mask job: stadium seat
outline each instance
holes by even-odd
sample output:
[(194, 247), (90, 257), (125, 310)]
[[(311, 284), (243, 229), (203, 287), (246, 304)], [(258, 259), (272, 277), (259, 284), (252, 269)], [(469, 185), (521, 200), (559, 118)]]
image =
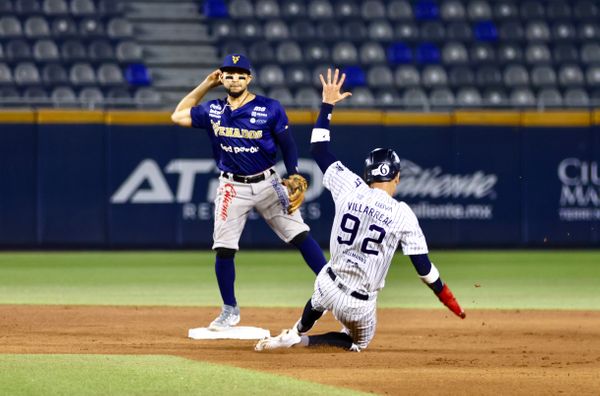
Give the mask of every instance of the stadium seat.
[(367, 39), (368, 35), (368, 29), (362, 21), (358, 20), (352, 20), (345, 22), (342, 26), (342, 34), (345, 39), (356, 42), (361, 42)]
[(461, 64), (465, 64), (469, 61), (466, 47), (462, 43), (458, 42), (449, 42), (442, 48), (442, 60), (444, 64), (450, 65)]
[(581, 59), (584, 64), (600, 64), (600, 45), (597, 43), (587, 43), (581, 46)]
[(69, 80), (67, 72), (63, 65), (58, 63), (51, 63), (43, 66), (41, 73), (42, 80), (43, 84), (48, 86), (61, 85), (65, 85), (69, 83)]
[(80, 37), (85, 38), (92, 38), (103, 37), (105, 36), (104, 27), (103, 23), (99, 19), (87, 17), (81, 20), (79, 24), (79, 31)]
[(466, 12), (464, 6), (462, 2), (458, 0), (445, 0), (442, 4), (440, 8), (440, 15), (442, 20), (449, 21), (460, 21), (466, 19)]
[(589, 21), (591, 22), (585, 22), (579, 25), (578, 36), (580, 40), (592, 41), (600, 38), (600, 28), (597, 23)]
[(11, 68), (5, 63), (0, 63), (0, 86), (13, 85), (14, 81)]
[(431, 65), (424, 68), (421, 73), (421, 80), (424, 87), (429, 89), (438, 87), (443, 86), (447, 86), (448, 80), (446, 72), (444, 68), (438, 65)]
[(208, 19), (225, 18), (229, 17), (227, 6), (224, 0), (207, 0), (202, 3), (201, 13)]
[(341, 28), (337, 22), (333, 21), (321, 21), (317, 23), (316, 30), (316, 34), (317, 38), (326, 41), (332, 41), (334, 42), (338, 40), (342, 37), (341, 32)]
[(313, 88), (309, 87), (303, 87), (296, 92), (294, 96), (294, 101), (296, 105), (300, 107), (313, 108), (318, 108), (320, 105), (322, 99), (320, 94)]
[(428, 108), (429, 104), (428, 102), (428, 98), (425, 92), (420, 88), (408, 88), (403, 92), (401, 102), (404, 107), (414, 109), (412, 108), (423, 109)]
[(324, 76), (324, 79), (327, 75), (327, 72), (328, 68), (332, 68), (330, 64), (319, 64), (313, 68), (312, 75), (312, 82), (313, 86), (321, 88), (320, 74)]
[(367, 73), (367, 82), (369, 87), (376, 88), (383, 88), (390, 87), (394, 85), (394, 77), (393, 73), (388, 66), (384, 65), (378, 65), (370, 68)]
[(548, 46), (542, 43), (536, 44), (529, 44), (525, 50), (525, 59), (527, 63), (532, 65), (539, 64), (547, 64), (551, 62), (551, 54)]
[(471, 27), (465, 22), (452, 22), (447, 25), (446, 30), (447, 39), (452, 41), (456, 41), (467, 42), (472, 40), (473, 36)]
[(500, 88), (488, 88), (483, 92), (482, 99), (482, 103), (487, 106), (497, 107), (502, 106), (506, 106), (508, 103), (508, 99), (506, 94), (504, 90)]
[(565, 91), (564, 96), (564, 104), (568, 107), (587, 108), (590, 104), (590, 100), (587, 92), (582, 89), (578, 88), (573, 88)]
[(97, 72), (97, 77), (98, 83), (102, 86), (123, 85), (125, 81), (123, 77), (122, 71), (118, 65), (113, 63), (104, 63), (99, 66)]
[(139, 63), (135, 63), (127, 66), (125, 70), (125, 78), (130, 86), (147, 86), (151, 85), (152, 81), (151, 76), (148, 70), (144, 64)]
[(588, 86), (593, 87), (600, 87), (600, 67), (599, 65), (595, 65), (588, 68), (586, 72), (586, 82)]
[(396, 88), (397, 87), (401, 89), (408, 87), (416, 87), (420, 85), (421, 79), (419, 71), (412, 65), (405, 65), (397, 68), (394, 75)]
[(124, 3), (120, 1), (116, 0), (97, 0), (97, 7), (99, 14), (104, 15), (122, 15), (124, 12)]
[(517, 20), (508, 20), (500, 24), (498, 31), (498, 37), (500, 42), (519, 42), (525, 38), (525, 32), (521, 23)]
[(494, 63), (496, 60), (496, 55), (494, 49), (491, 44), (487, 43), (476, 42), (472, 45), (470, 49), (470, 53), (471, 63), (474, 65)]
[(281, 64), (288, 64), (299, 63), (303, 62), (303, 58), (302, 51), (299, 45), (296, 41), (284, 41), (279, 43), (276, 50), (276, 60)]
[(330, 2), (326, 0), (311, 0), (308, 5), (308, 10), (307, 10), (309, 18), (313, 20), (326, 19), (330, 19), (334, 17), (333, 8)]
[(359, 107), (363, 108), (368, 107), (373, 107), (375, 104), (375, 99), (372, 93), (369, 88), (365, 87), (358, 87), (353, 90), (352, 95), (349, 99), (349, 103), (348, 104), (352, 107)]
[(470, 86), (475, 84), (475, 77), (473, 71), (467, 66), (455, 66), (450, 69), (448, 75), (448, 81), (449, 85), (455, 88), (466, 86)]
[(23, 62), (17, 64), (14, 69), (14, 79), (16, 84), (20, 86), (24, 86), (37, 85), (41, 84), (41, 78), (38, 70), (34, 64), (30, 62)]
[(237, 25), (238, 37), (245, 41), (255, 41), (263, 37), (263, 32), (261, 24), (257, 21), (253, 20), (246, 20), (240, 21)]
[(486, 65), (479, 68), (476, 73), (476, 79), (477, 85), (483, 88), (495, 87), (499, 87), (503, 85), (503, 79), (501, 71), (494, 65)]
[(274, 0), (257, 0), (255, 4), (255, 14), (257, 18), (262, 19), (271, 19), (280, 17), (280, 10), (278, 2)]
[(85, 87), (80, 90), (78, 96), (78, 100), (83, 104), (89, 106), (94, 107), (94, 105), (102, 104), (104, 101), (104, 96), (102, 92), (99, 88), (95, 87)]
[(553, 68), (547, 65), (533, 67), (531, 74), (531, 82), (534, 87), (540, 87), (555, 86), (557, 82), (556, 74)]
[(577, 32), (573, 24), (569, 22), (565, 21), (559, 21), (554, 23), (551, 29), (551, 36), (553, 41), (572, 41), (576, 40), (577, 36)]
[(32, 55), (31, 50), (28, 44), (25, 40), (18, 39), (9, 41), (5, 46), (5, 56), (7, 60), (12, 61), (23, 61), (32, 59)]
[(368, 27), (368, 38), (375, 41), (390, 42), (394, 39), (394, 30), (391, 24), (386, 20), (381, 20), (371, 21)]
[(420, 35), (421, 40), (429, 42), (443, 42), (446, 38), (446, 33), (444, 25), (438, 21), (427, 21), (421, 25), (420, 31), (419, 35)]
[(258, 81), (260, 86), (266, 89), (273, 87), (282, 86), (285, 84), (285, 80), (284, 73), (280, 66), (276, 64), (268, 64), (263, 66), (260, 69), (258, 73)]
[(51, 101), (54, 105), (61, 106), (69, 107), (77, 105), (77, 97), (73, 89), (69, 86), (60, 86), (52, 89), (50, 96)]
[(67, 62), (72, 62), (87, 59), (87, 51), (85, 47), (81, 41), (75, 40), (66, 40), (61, 46), (61, 51), (60, 49), (62, 59)]
[(548, 19), (553, 20), (566, 20), (570, 19), (572, 14), (571, 9), (568, 3), (564, 1), (560, 0), (555, 0), (547, 3), (546, 11), (546, 15)]
[(151, 87), (144, 87), (136, 90), (133, 96), (134, 101), (139, 105), (143, 105), (144, 107), (151, 106), (157, 106), (161, 105), (162, 99), (160, 93)]
[(521, 18), (526, 20), (539, 19), (543, 19), (545, 16), (545, 10), (542, 2), (537, 0), (527, 0), (529, 1), (522, 2), (520, 6), (520, 14)]
[[(248, 56), (252, 59), (255, 64), (261, 64), (273, 62), (276, 60), (275, 51), (270, 43), (265, 40), (261, 40), (254, 43), (250, 44), (248, 51)], [(228, 52), (231, 53), (236, 53), (234, 52)]]
[(510, 44), (506, 43), (501, 45), (498, 49), (497, 54), (497, 59), (500, 63), (504, 64), (511, 63), (523, 63), (523, 52), (520, 46), (516, 44)]
[(367, 20), (372, 20), (385, 18), (387, 10), (385, 5), (382, 1), (378, 0), (367, 0), (361, 2), (361, 15), (362, 19)]
[(5, 59), (4, 51), (2, 43), (0, 41), (0, 61), (4, 61)]
[(132, 98), (130, 93), (128, 89), (123, 87), (114, 87), (107, 90), (105, 94), (105, 103), (108, 103), (116, 107), (127, 106), (130, 102)]
[(495, 2), (494, 7), (493, 16), (495, 20), (499, 20), (516, 19), (519, 17), (519, 10), (514, 1), (508, 0), (500, 0), (497, 2)]
[(492, 17), (492, 10), (490, 5), (488, 2), (481, 0), (473, 0), (468, 3), (467, 12), (468, 16), (471, 21), (489, 21)]
[(87, 63), (79, 62), (71, 66), (69, 73), (69, 79), (71, 83), (76, 86), (91, 85), (96, 85), (96, 76), (94, 70), (91, 65)]
[(285, 75), (286, 85), (292, 88), (303, 86), (307, 86), (312, 84), (310, 71), (303, 65), (295, 65), (288, 67), (285, 71)]
[(14, 87), (0, 85), (0, 104), (4, 106), (9, 106), (14, 103), (16, 105), (20, 105), (21, 97), (18, 90)]
[(463, 87), (458, 90), (456, 94), (456, 104), (460, 107), (474, 107), (481, 106), (482, 101), (481, 95), (477, 89), (473, 87)]
[(362, 44), (359, 50), (359, 55), (360, 63), (364, 65), (377, 64), (386, 63), (386, 53), (382, 46), (377, 42), (367, 42)]
[(236, 28), (234, 24), (231, 20), (219, 19), (220, 20), (215, 20), (210, 24), (211, 29), (211, 33), (212, 37), (216, 40), (220, 40), (230, 38), (237, 38), (237, 32)]
[[(228, 40), (223, 43), (220, 47), (220, 57), (224, 57), (229, 54), (248, 54), (252, 60), (252, 57), (244, 43), (239, 40), (234, 39), (232, 40)], [(117, 53), (117, 59), (119, 59), (119, 49), (120, 43), (117, 47), (116, 51)], [(130, 42), (133, 43), (135, 42)]]
[(70, 10), (71, 14), (78, 17), (85, 16), (91, 16), (96, 14), (96, 9), (95, 4), (93, 0), (71, 0), (70, 5)]
[(418, 63), (423, 64), (427, 64), (440, 63), (440, 57), (441, 59), (439, 48), (435, 45), (431, 43), (423, 43), (418, 45), (416, 49), (416, 59)]
[(45, 14), (49, 16), (54, 16), (65, 15), (69, 14), (69, 8), (66, 0), (43, 0), (42, 5), (42, 9)]
[(40, 87), (35, 86), (33, 87), (29, 87), (23, 90), (22, 97), (31, 105), (42, 105), (48, 103), (48, 93), (44, 89)]
[(573, 14), (576, 19), (581, 20), (595, 20), (599, 17), (599, 13), (597, 5), (593, 2), (589, 0), (581, 0), (574, 3), (573, 8)]
[(573, 64), (571, 65), (564, 65), (559, 68), (558, 75), (558, 81), (561, 86), (565, 87), (569, 87), (580, 86), (584, 84), (584, 76), (582, 71), (578, 65)]
[(563, 43), (565, 44), (560, 44), (554, 47), (552, 56), (555, 63), (560, 65), (562, 64), (577, 63), (579, 60), (579, 53), (575, 45), (571, 44)]
[(307, 63), (322, 63), (330, 61), (330, 55), (329, 48), (321, 42), (313, 42), (305, 45), (304, 50), (304, 58)]
[(47, 62), (56, 61), (60, 58), (58, 48), (55, 42), (50, 40), (39, 40), (34, 43), (33, 48), (33, 57), (36, 61), (41, 62)]
[(358, 52), (356, 48), (352, 42), (346, 41), (341, 41), (334, 45), (332, 51), (332, 60), (335, 64), (346, 65), (352, 65), (358, 63)]
[(334, 12), (337, 18), (343, 20), (347, 20), (351, 19), (360, 18), (361, 14), (361, 10), (356, 1), (352, 0), (337, 0), (334, 5)]
[(529, 75), (526, 68), (519, 64), (513, 64), (507, 66), (504, 71), (503, 76), (504, 85), (507, 87), (512, 87), (527, 86), (529, 83)]
[(294, 106), (295, 102), (292, 94), (288, 88), (284, 87), (277, 87), (269, 90), (268, 96), (279, 101), (284, 107)]
[(537, 104), (538, 108), (559, 107), (563, 105), (563, 100), (562, 96), (559, 91), (555, 88), (544, 88), (538, 92), (537, 97)]
[(37, 0), (14, 0), (14, 10), (17, 14), (22, 15), (27, 15), (38, 14), (42, 12), (40, 4)]
[(31, 38), (46, 38), (50, 36), (50, 28), (46, 19), (40, 16), (33, 16), (26, 19), (24, 25), (24, 33), (26, 37)]
[(106, 26), (106, 31), (108, 36), (112, 39), (125, 39), (133, 37), (133, 27), (130, 22), (125, 19), (120, 17), (116, 17), (109, 20)]
[(535, 96), (532, 91), (528, 88), (520, 87), (522, 88), (516, 88), (511, 91), (509, 100), (511, 105), (518, 108), (523, 107), (532, 107), (536, 105), (536, 100)]
[(88, 48), (89, 60), (95, 62), (108, 61), (116, 59), (113, 47), (109, 41), (100, 39), (102, 40), (95, 40), (90, 43)]
[(315, 39), (317, 35), (316, 29), (313, 23), (307, 20), (301, 20), (299, 21), (294, 21), (290, 23), (290, 27), (289, 29), (291, 38), (300, 42), (311, 40)]
[(277, 41), (284, 40), (289, 38), (289, 34), (288, 25), (282, 20), (276, 19), (278, 20), (271, 20), (267, 21), (263, 29), (264, 35), (265, 38), (270, 41)]
[(394, 36), (397, 41), (410, 43), (419, 40), (420, 36), (419, 35), (419, 30), (417, 26), (413, 23), (409, 22), (404, 22), (397, 25), (395, 29)]
[(249, 19), (254, 17), (254, 6), (250, 0), (230, 0), (228, 9), (229, 15), (232, 19)]
[[(143, 58), (143, 51), (141, 47), (136, 42), (132, 41), (123, 41), (118, 43), (116, 49), (116, 58), (121, 62), (140, 62)], [(245, 49), (242, 51), (231, 51), (227, 54), (234, 53), (246, 53)]]
[(387, 7), (387, 16), (390, 20), (395, 21), (410, 21), (414, 20), (413, 10), (410, 4), (407, 0), (393, 0), (388, 2)]
[(367, 81), (366, 80), (366, 75), (363, 69), (359, 66), (346, 66), (340, 71), (346, 74), (346, 79), (344, 83), (344, 87), (348, 89), (352, 89), (356, 87), (361, 87), (366, 86)]
[(455, 98), (453, 92), (446, 88), (436, 88), (430, 92), (429, 97), (429, 103), (431, 107), (439, 110), (442, 109), (450, 109), (455, 103)]
[(530, 21), (526, 26), (526, 30), (525, 34), (528, 41), (532, 42), (539, 42), (541, 41), (546, 42), (550, 40), (550, 30), (546, 22), (542, 21)]
[(498, 39), (498, 32), (495, 24), (491, 21), (483, 21), (477, 23), (474, 28), (474, 35), (477, 40), (487, 42), (496, 42)]
[(430, 20), (434, 20), (439, 19), (439, 8), (436, 2), (429, 0), (418, 0), (414, 5), (414, 15), (415, 19), (419, 21)]
[(391, 87), (387, 87), (376, 92), (375, 97), (375, 104), (379, 107), (396, 107), (401, 103), (401, 99), (399, 94), (397, 90)]
[(0, 19), (0, 38), (4, 39), (11, 38), (17, 38), (23, 36), (23, 32), (21, 24), (17, 18), (13, 16), (2, 16)]
[(281, 9), (281, 14), (283, 18), (291, 20), (299, 20), (303, 19), (307, 16), (306, 3), (302, 0), (287, 0), (283, 2)]
[(56, 18), (52, 21), (51, 28), (52, 36), (56, 39), (62, 39), (74, 37), (78, 36), (78, 32), (77, 27), (73, 19), (65, 16)]

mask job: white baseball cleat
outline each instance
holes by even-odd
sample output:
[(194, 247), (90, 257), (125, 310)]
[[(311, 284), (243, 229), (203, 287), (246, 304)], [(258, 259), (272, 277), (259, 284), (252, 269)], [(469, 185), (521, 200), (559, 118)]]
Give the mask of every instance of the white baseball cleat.
[(281, 348), (288, 348), (301, 342), (301, 337), (295, 328), (284, 330), (282, 333), (275, 337), (268, 337), (261, 340), (256, 344), (255, 349), (256, 351), (269, 350)]
[(216, 319), (212, 321), (208, 327), (208, 329), (212, 330), (217, 331), (225, 330), (236, 325), (240, 322), (240, 311), (238, 306), (223, 305), (221, 313)]

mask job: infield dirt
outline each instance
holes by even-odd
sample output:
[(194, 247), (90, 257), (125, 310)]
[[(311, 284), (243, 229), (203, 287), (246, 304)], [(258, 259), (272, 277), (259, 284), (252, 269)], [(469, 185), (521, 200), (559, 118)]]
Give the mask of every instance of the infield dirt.
[[(368, 349), (358, 354), (331, 349), (316, 349), (296, 348), (260, 353), (253, 351), (254, 341), (224, 340), (195, 341), (187, 338), (188, 328), (205, 326), (219, 313), (217, 308), (0, 305), (0, 353), (39, 354), (67, 353), (80, 354), (150, 354), (171, 355), (274, 373), (325, 384), (382, 394), (405, 395), (566, 395), (600, 395), (600, 311), (530, 311), (470, 310), (465, 320), (461, 320), (442, 310), (379, 309), (377, 334)], [(302, 309), (242, 308), (242, 324), (269, 328), (273, 335), (293, 325)], [(329, 313), (315, 326), (314, 333), (340, 329)]]

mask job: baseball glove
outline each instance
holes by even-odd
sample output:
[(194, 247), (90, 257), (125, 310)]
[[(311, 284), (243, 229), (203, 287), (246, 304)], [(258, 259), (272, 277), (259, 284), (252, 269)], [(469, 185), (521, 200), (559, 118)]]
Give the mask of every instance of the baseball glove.
[(306, 179), (302, 176), (298, 174), (293, 174), (288, 177), (282, 180), (283, 185), (287, 188), (289, 199), (288, 213), (291, 214), (299, 208), (303, 202), (305, 197), (305, 194), (308, 188), (308, 184)]

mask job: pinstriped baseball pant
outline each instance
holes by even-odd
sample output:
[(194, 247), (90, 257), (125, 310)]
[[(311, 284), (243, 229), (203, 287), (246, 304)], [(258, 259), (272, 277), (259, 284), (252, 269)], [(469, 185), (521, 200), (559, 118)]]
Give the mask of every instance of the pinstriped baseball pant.
[(356, 344), (362, 349), (366, 348), (374, 336), (377, 322), (376, 313), (376, 298), (368, 301), (361, 300), (350, 295), (341, 290), (337, 285), (330, 277), (327, 272), (328, 264), (320, 272), (315, 281), (314, 293), (311, 298), (311, 303), (314, 309), (321, 311), (330, 310), (335, 318), (344, 325), (348, 333)]

